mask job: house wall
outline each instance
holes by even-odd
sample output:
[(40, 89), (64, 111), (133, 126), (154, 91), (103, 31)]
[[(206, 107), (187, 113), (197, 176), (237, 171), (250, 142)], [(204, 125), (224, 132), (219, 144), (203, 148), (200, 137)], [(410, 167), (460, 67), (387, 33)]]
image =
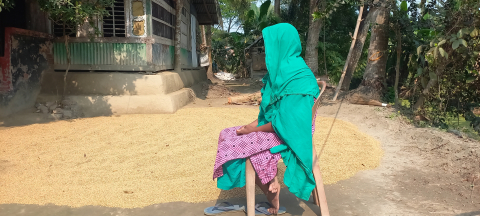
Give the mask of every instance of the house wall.
[(151, 0), (125, 0), (126, 27), (127, 31), (126, 37), (146, 37), (151, 35), (151, 21), (147, 20), (151, 20)]
[(39, 5), (38, 0), (25, 0), (26, 4), (26, 26), (27, 24), (26, 29), (45, 33), (50, 34), (52, 31), (52, 26), (51, 22), (48, 18), (48, 14), (42, 11), (41, 10)]
[[(69, 48), (71, 59), (71, 69), (92, 70), (112, 70), (121, 69), (121, 67), (135, 66), (138, 68), (149, 66), (147, 64), (147, 58), (146, 43), (136, 43), (125, 41), (126, 43), (110, 41), (103, 42), (73, 42), (69, 43)], [(64, 42), (55, 42), (54, 47), (54, 53), (55, 69), (63, 69), (67, 67), (67, 56)]]
[(182, 48), (181, 47), (181, 52), (180, 54), (182, 66), (187, 68), (192, 67), (192, 52), (189, 50)]
[[(70, 38), (69, 46), (71, 57), (71, 70), (99, 70), (122, 71), (147, 71), (152, 72), (173, 69), (174, 50), (174, 46), (168, 45), (161, 43), (157, 43), (155, 39), (147, 38), (96, 38), (91, 41), (87, 38)], [(57, 40), (54, 45), (54, 52), (55, 70), (65, 70), (67, 67), (66, 49), (63, 40)], [(184, 55), (187, 62), (188, 53)]]
[(1, 73), (0, 86), (0, 116), (6, 116), (16, 112), (33, 106), (35, 102), (36, 98), (40, 91), (40, 86), (42, 74), (52, 69), (51, 66), (53, 64), (52, 45), (52, 36), (44, 33), (15, 28), (5, 28), (5, 55), (0, 58), (0, 69)]
[(152, 58), (153, 64), (165, 66), (165, 69), (173, 69), (174, 67), (174, 46), (162, 44), (160, 43), (156, 43), (152, 45), (152, 49), (153, 53), (152, 54)]
[(264, 47), (255, 47), (251, 48), (251, 53), (253, 64), (252, 66), (254, 71), (265, 70), (266, 70), (265, 56)]
[(199, 65), (197, 49), (198, 48), (197, 43), (197, 33), (198, 25), (197, 18), (196, 20), (197, 15), (196, 11), (193, 5), (194, 4), (190, 4), (191, 19), (190, 30), (191, 50), (191, 59), (192, 63), (191, 67), (198, 67)]
[[(94, 38), (93, 41), (86, 37), (71, 38), (69, 47), (71, 56), (71, 70), (105, 70), (128, 71), (148, 71), (150, 72), (173, 69), (174, 65), (174, 56), (173, 51), (174, 45), (173, 40), (153, 35), (152, 30), (152, 0), (125, 0), (125, 5), (127, 38)], [(187, 0), (182, 1), (185, 14), (175, 15), (182, 20), (181, 30), (182, 34), (181, 39), (181, 53), (180, 57), (183, 68), (193, 68), (198, 67), (198, 63), (196, 39), (196, 31), (198, 23), (195, 17), (196, 11), (192, 4)], [(66, 50), (63, 41), (57, 41), (54, 46), (55, 60), (55, 70), (65, 70), (67, 66)], [(139, 32), (145, 32), (141, 35), (136, 35), (139, 31), (135, 26), (135, 22), (145, 20), (145, 29)], [(173, 9), (164, 2), (155, 0), (159, 4), (170, 11)]]
[(0, 57), (4, 56), (5, 34), (5, 28), (8, 27), (23, 28), (24, 30), (27, 26), (26, 13), (26, 6), (25, 2), (21, 1), (17, 1), (19, 2), (15, 2), (15, 7), (14, 7), (9, 10), (2, 10), (2, 12), (0, 12)]

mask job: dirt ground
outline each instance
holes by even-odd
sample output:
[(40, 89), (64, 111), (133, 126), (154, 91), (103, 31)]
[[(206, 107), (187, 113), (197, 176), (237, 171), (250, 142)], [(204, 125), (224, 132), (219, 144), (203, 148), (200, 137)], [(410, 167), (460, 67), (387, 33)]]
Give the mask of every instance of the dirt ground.
[[(354, 105), (340, 99), (336, 102), (329, 102), (331, 92), (327, 92), (318, 113), (322, 117), (331, 117), (352, 123), (365, 133), (380, 141), (384, 152), (384, 156), (379, 167), (372, 170), (361, 171), (351, 178), (325, 187), (331, 215), (446, 215), (469, 216), (480, 215), (480, 142), (464, 138), (432, 128), (418, 128), (409, 124), (396, 114), (397, 111), (391, 108), (381, 108), (362, 105)], [(199, 204), (173, 203), (149, 206), (142, 209), (127, 209), (92, 207), (73, 209), (63, 206), (35, 206), (11, 204), (0, 205), (0, 215), (101, 215), (109, 213), (115, 215), (203, 215), (202, 209), (226, 200), (219, 199)], [(260, 89), (261, 83), (250, 80), (238, 80), (215, 86), (205, 85), (202, 93), (197, 94), (197, 100), (183, 108), (202, 107), (245, 107), (242, 105), (225, 105), (229, 96), (233, 95), (254, 93)], [(287, 207), (288, 215), (313, 215), (319, 211), (309, 202), (300, 201), (286, 190), (282, 190), (280, 204)], [(17, 116), (3, 121), (0, 128), (15, 125), (15, 119), (22, 119)], [(228, 199), (231, 202), (245, 203), (244, 199)], [(242, 213), (231, 213), (225, 215), (245, 215)], [(317, 125), (317, 127), (331, 127), (331, 125)], [(260, 201), (262, 196), (257, 196)]]

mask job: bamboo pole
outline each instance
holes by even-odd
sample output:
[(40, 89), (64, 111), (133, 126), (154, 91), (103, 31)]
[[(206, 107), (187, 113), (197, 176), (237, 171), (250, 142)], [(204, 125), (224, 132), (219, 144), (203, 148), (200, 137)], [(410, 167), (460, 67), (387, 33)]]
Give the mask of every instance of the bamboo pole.
[(362, 5), (359, 10), (359, 14), (357, 20), (357, 22), (354, 33), (353, 38), (349, 52), (344, 66), (340, 80), (335, 92), (334, 96), (332, 100), (335, 101), (341, 88), (346, 72), (348, 65), (348, 63), (351, 57), (353, 49), (355, 45), (357, 35), (360, 24), (362, 20), (362, 17), (364, 6), (362, 1)]

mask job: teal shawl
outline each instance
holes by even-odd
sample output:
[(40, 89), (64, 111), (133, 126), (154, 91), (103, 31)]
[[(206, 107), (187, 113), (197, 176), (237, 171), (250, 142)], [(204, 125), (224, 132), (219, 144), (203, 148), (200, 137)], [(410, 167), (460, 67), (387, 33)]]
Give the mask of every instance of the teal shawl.
[[(259, 126), (272, 122), (276, 134), (286, 143), (270, 149), (272, 153), (280, 153), (287, 168), (284, 175), (284, 182), (291, 192), (301, 199), (308, 200), (315, 185), (312, 170), (312, 136), (311, 132), (313, 98), (319, 96), (319, 89), (314, 75), (300, 56), (302, 50), (298, 32), (291, 24), (283, 23), (265, 28), (262, 32), (265, 44), (266, 64), (268, 72), (263, 79), (264, 86), (261, 91), (262, 95), (262, 100), (258, 117)], [(231, 161), (223, 165), (224, 176), (218, 178), (217, 186), (222, 189), (227, 190), (245, 185), (245, 159)]]

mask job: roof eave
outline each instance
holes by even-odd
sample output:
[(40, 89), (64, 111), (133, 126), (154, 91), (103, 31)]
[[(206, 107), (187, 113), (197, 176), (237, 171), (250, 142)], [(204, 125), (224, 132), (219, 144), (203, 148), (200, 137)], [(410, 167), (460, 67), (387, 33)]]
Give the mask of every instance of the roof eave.
[(197, 19), (200, 25), (211, 25), (218, 24), (221, 19), (221, 12), (219, 8), (219, 5), (217, 0), (193, 0), (192, 2), (197, 12)]

